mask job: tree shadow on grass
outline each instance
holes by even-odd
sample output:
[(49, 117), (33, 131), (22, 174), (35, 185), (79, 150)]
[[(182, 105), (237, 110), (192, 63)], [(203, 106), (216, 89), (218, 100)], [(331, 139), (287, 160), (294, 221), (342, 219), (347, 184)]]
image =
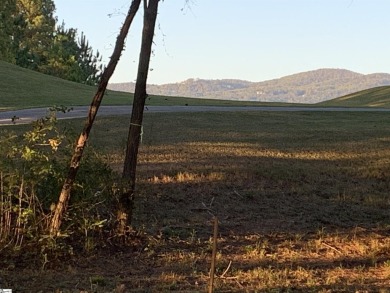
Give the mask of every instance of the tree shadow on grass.
[(223, 162), (217, 165), (208, 167), (202, 160), (183, 168), (180, 164), (160, 163), (140, 167), (144, 179), (138, 183), (138, 197), (136, 201), (137, 209), (135, 223), (159, 229), (172, 225), (191, 225), (195, 228), (204, 225), (211, 216), (217, 216), (220, 222), (222, 231), (238, 235), (242, 233), (302, 233), (315, 232), (322, 228), (329, 232), (357, 227), (368, 229), (390, 224), (389, 200), (386, 187), (390, 181), (382, 176), (372, 177), (355, 174), (351, 171), (345, 172), (344, 166), (352, 165), (352, 159), (326, 160), (302, 160), (282, 158), (262, 158), (246, 156), (235, 157), (224, 157)]
[[(162, 245), (155, 250), (167, 249), (164, 255), (180, 251), (201, 256), (198, 261), (204, 263), (201, 267), (193, 268), (193, 263), (186, 269), (188, 258), (173, 258), (174, 267), (170, 268), (169, 261), (164, 263), (164, 272), (174, 272), (186, 280), (193, 270), (204, 272), (196, 283), (206, 285), (207, 268), (204, 264), (210, 252), (207, 243), (211, 236), (211, 220), (214, 215), (219, 218), (219, 252), (221, 256), (218, 273), (221, 274), (232, 260), (231, 278), (219, 278), (218, 285), (220, 292), (254, 290), (269, 292), (328, 292), (355, 292), (359, 290), (378, 291), (389, 287), (390, 265), (388, 261), (390, 254), (388, 197), (384, 187), (390, 182), (382, 176), (363, 176), (358, 172), (344, 172), (346, 166), (354, 165), (353, 158), (335, 159), (331, 161), (318, 159), (302, 161), (296, 159), (241, 156), (232, 158), (224, 157), (224, 161), (205, 172), (205, 162), (199, 160), (201, 166), (189, 164), (187, 171), (180, 171), (181, 166), (162, 163), (143, 171), (147, 174), (159, 174), (139, 183), (139, 193), (136, 222), (150, 228), (147, 232), (165, 241), (168, 246)], [(175, 248), (174, 243), (187, 242), (196, 239), (204, 245), (200, 252), (193, 243), (187, 248)], [(275, 173), (266, 173), (272, 166)], [(293, 166), (291, 173), (285, 170)], [(263, 167), (257, 170), (259, 164)]]
[[(319, 117), (315, 115), (305, 123), (306, 130), (291, 123), (285, 130), (284, 114), (263, 126), (263, 121), (255, 121), (256, 115), (250, 115), (247, 125), (234, 126), (236, 115), (232, 114), (232, 131), (221, 131), (205, 119), (200, 130), (194, 129), (193, 120), (185, 117), (178, 121), (184, 134), (179, 135), (174, 128), (167, 135), (165, 123), (154, 125), (156, 143), (147, 139), (141, 151), (134, 218), (134, 226), (148, 239), (139, 247), (107, 248), (85, 257), (78, 255), (75, 262), (66, 262), (60, 270), (26, 271), (24, 279), (8, 275), (10, 287), (34, 288), (46, 291), (59, 288), (100, 292), (112, 291), (123, 284), (124, 292), (204, 292), (207, 285), (211, 251), (212, 217), (217, 215), (219, 222), (216, 292), (352, 292), (361, 291), (376, 292), (389, 288), (390, 262), (389, 226), (390, 222), (388, 190), (390, 186), (386, 132), (379, 137), (369, 135), (372, 129), (363, 123), (349, 125), (349, 130), (337, 121), (313, 126)], [(349, 137), (350, 130), (356, 132), (359, 127), (359, 137)], [(301, 119), (302, 115), (296, 114), (288, 119)], [(326, 127), (336, 125), (337, 129), (327, 131)]]

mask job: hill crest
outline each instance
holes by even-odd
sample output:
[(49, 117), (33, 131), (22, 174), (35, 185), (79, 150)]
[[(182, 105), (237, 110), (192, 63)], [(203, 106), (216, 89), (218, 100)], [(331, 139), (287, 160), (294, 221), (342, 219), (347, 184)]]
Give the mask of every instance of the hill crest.
[[(390, 85), (390, 74), (384, 73), (363, 74), (344, 69), (336, 69), (324, 68), (290, 75), (276, 79), (259, 82), (253, 82), (235, 79), (218, 79), (214, 80), (198, 79), (188, 79), (182, 82), (159, 85), (148, 84), (148, 93), (156, 95), (177, 96), (247, 101), (276, 102), (299, 103), (306, 103), (313, 104), (329, 100), (352, 93), (371, 88), (381, 86)], [(110, 83), (108, 88), (114, 90), (128, 92), (134, 92), (134, 83)]]

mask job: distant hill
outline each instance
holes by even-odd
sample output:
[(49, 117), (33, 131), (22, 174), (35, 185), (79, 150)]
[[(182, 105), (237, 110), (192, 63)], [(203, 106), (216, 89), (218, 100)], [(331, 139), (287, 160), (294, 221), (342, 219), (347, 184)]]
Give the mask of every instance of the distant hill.
[[(300, 73), (272, 80), (260, 82), (253, 82), (231, 79), (214, 80), (194, 79), (189, 79), (183, 82), (160, 85), (148, 85), (148, 90), (149, 94), (173, 96), (181, 96), (203, 98), (249, 101), (276, 102), (299, 103), (306, 103), (313, 104), (329, 100), (352, 93), (375, 87), (390, 85), (390, 74), (384, 73), (378, 73), (365, 75), (347, 70), (343, 69), (320, 69), (316, 70)], [(134, 83), (114, 83), (109, 85), (110, 89), (119, 91), (134, 92)]]

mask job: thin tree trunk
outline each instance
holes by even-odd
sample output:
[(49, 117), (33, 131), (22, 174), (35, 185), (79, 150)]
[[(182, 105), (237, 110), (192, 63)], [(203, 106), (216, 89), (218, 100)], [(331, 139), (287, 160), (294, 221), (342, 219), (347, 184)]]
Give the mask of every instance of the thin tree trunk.
[(70, 196), (71, 189), (75, 180), (86, 143), (102, 100), (108, 83), (113, 73), (120, 58), (124, 45), (125, 40), (132, 22), (138, 10), (141, 0), (133, 0), (125, 20), (118, 36), (117, 39), (114, 50), (108, 65), (105, 69), (100, 80), (97, 91), (91, 103), (87, 119), (78, 140), (71, 159), (70, 166), (67, 177), (64, 183), (51, 221), (50, 230), (50, 234), (54, 236), (58, 234), (64, 214), (66, 211)]
[(118, 223), (118, 232), (123, 235), (127, 228), (131, 223), (134, 195), (136, 176), (137, 159), (142, 130), (142, 126), (145, 101), (147, 97), (146, 88), (152, 46), (159, 0), (144, 0), (144, 18), (142, 38), (141, 49), (139, 60), (139, 64), (136, 83), (130, 124), (128, 136), (126, 153), (123, 172), (123, 177), (127, 182), (120, 197), (117, 217)]

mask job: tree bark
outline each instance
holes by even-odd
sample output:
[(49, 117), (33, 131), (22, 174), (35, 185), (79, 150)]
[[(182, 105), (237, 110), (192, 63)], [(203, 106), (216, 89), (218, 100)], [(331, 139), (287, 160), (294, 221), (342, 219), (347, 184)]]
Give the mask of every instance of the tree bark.
[(144, 17), (142, 38), (137, 77), (135, 88), (134, 98), (131, 118), (128, 136), (126, 153), (122, 177), (127, 183), (123, 190), (119, 200), (119, 204), (117, 216), (118, 233), (124, 234), (127, 228), (131, 223), (134, 196), (136, 177), (136, 172), (138, 151), (141, 137), (144, 108), (147, 96), (146, 87), (154, 33), (158, 9), (158, 4), (159, 0), (144, 0)]
[(71, 189), (75, 180), (83, 153), (87, 141), (103, 97), (109, 80), (114, 72), (121, 55), (121, 53), (124, 47), (125, 40), (132, 22), (138, 10), (141, 0), (133, 0), (119, 34), (117, 38), (114, 50), (110, 60), (102, 75), (101, 79), (99, 83), (97, 92), (93, 98), (85, 124), (76, 144), (73, 155), (71, 159), (70, 166), (67, 177), (63, 185), (50, 225), (50, 234), (55, 237), (59, 232), (63, 216), (66, 211), (70, 196)]

